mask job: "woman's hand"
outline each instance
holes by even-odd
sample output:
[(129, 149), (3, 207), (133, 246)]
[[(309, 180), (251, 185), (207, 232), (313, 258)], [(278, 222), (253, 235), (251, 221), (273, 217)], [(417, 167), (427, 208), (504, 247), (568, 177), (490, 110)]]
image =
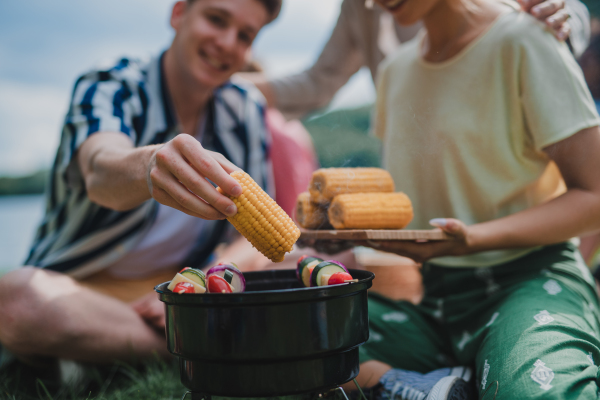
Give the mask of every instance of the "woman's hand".
[(204, 149), (196, 139), (186, 134), (181, 134), (157, 149), (152, 155), (147, 170), (147, 183), (151, 196), (159, 202), (193, 216), (208, 220), (222, 219), (236, 214), (237, 210), (233, 202), (225, 196), (219, 193), (216, 189), (208, 180), (212, 181), (225, 192), (235, 197), (242, 193), (242, 189), (236, 180), (228, 174), (239, 169), (220, 154)]
[(469, 228), (460, 220), (449, 218), (438, 218), (430, 221), (430, 224), (441, 229), (451, 237), (451, 240), (441, 241), (394, 241), (390, 240), (374, 241), (365, 241), (355, 242), (355, 245), (364, 246), (410, 258), (416, 262), (421, 263), (435, 257), (463, 255), (468, 254), (475, 251), (470, 244)]
[(559, 40), (563, 41), (567, 39), (571, 32), (571, 27), (567, 21), (570, 17), (569, 13), (565, 10), (565, 0), (519, 0), (519, 2), (525, 11), (528, 12), (553, 30), (554, 34)]

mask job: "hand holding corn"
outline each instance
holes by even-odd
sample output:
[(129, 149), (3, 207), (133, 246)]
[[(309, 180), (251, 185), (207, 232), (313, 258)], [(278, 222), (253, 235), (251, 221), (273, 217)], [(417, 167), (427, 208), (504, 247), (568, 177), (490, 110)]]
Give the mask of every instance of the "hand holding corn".
[(261, 189), (259, 185), (246, 173), (240, 170), (230, 173), (232, 177), (238, 181), (242, 188), (242, 194), (236, 197), (227, 195), (219, 188), (218, 190), (232, 200), (238, 208), (238, 212), (233, 216), (227, 218), (230, 223), (258, 250), (273, 262), (280, 262), (284, 260), (285, 253), (290, 252), (300, 235), (300, 231), (293, 221), (269, 195)]

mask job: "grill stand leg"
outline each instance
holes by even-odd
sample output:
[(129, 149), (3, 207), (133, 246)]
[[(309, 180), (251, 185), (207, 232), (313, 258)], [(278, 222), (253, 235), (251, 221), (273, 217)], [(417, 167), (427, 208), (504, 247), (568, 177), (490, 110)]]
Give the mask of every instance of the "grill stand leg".
[[(187, 391), (183, 396), (181, 400), (189, 400), (191, 397), (191, 400), (211, 400), (211, 395), (200, 393), (189, 391)], [(192, 395), (189, 398), (188, 395)]]

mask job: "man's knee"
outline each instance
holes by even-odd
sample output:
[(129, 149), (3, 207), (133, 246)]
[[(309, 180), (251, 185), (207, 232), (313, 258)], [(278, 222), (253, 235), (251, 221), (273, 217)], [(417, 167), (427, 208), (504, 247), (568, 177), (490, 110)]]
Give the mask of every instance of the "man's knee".
[(32, 342), (42, 335), (50, 340), (59, 336), (55, 331), (58, 324), (49, 324), (49, 317), (47, 307), (58, 294), (69, 290), (75, 285), (69, 277), (59, 274), (46, 271), (33, 267), (24, 267), (4, 275), (0, 280), (0, 342), (12, 351), (20, 353), (26, 353)]

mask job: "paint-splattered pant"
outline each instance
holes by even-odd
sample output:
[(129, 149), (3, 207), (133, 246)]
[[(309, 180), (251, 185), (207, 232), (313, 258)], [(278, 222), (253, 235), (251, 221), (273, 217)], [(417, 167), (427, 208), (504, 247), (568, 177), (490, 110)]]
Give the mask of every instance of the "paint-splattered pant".
[(369, 293), (370, 340), (360, 348), (361, 363), (372, 359), (382, 361), (396, 368), (425, 372), (452, 365), (469, 365), (475, 370), (480, 398), (493, 399), (497, 390), (496, 399), (590, 399), (599, 397), (600, 333), (599, 305), (593, 279), (575, 246), (569, 242), (544, 248), (512, 262), (488, 268), (444, 268), (426, 264), (423, 268), (425, 299), (417, 306), (404, 302), (397, 302)]

